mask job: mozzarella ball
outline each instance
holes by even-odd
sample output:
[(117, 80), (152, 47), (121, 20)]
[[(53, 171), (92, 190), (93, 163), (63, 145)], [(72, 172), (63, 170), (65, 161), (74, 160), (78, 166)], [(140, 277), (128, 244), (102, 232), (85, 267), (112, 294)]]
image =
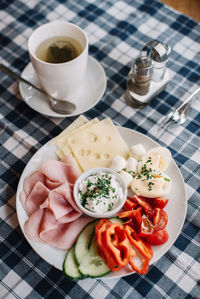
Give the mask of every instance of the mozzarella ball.
[(127, 187), (129, 187), (131, 184), (133, 180), (133, 176), (127, 172), (126, 171), (122, 171), (118, 174), (120, 174), (124, 181)]
[(135, 144), (137, 145), (133, 145), (129, 150), (129, 155), (134, 158), (138, 161), (142, 159), (141, 158), (146, 154), (146, 151), (144, 147), (140, 144)]
[(108, 167), (117, 172), (119, 172), (126, 168), (126, 160), (122, 157), (118, 155), (116, 155), (112, 160), (110, 166)]
[(129, 157), (126, 164), (126, 171), (129, 172), (129, 171), (133, 173), (130, 174), (134, 175), (132, 174), (137, 174), (138, 163), (137, 160), (132, 157)]

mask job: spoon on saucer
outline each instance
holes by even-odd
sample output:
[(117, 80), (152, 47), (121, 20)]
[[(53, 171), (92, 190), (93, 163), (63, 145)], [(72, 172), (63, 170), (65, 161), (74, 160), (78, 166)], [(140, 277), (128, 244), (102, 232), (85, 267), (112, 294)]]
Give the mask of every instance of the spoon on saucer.
[(76, 105), (69, 101), (56, 99), (55, 97), (51, 96), (46, 92), (30, 82), (11, 70), (6, 66), (1, 63), (0, 64), (0, 70), (10, 76), (17, 80), (22, 82), (28, 85), (45, 95), (46, 95), (49, 100), (49, 102), (51, 109), (57, 113), (62, 114), (70, 114), (74, 112), (76, 108)]

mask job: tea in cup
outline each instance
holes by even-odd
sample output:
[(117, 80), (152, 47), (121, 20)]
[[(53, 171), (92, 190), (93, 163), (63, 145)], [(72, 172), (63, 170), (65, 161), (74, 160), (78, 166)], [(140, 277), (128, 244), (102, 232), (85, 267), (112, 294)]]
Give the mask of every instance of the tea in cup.
[(31, 61), (36, 74), (42, 88), (50, 95), (59, 99), (63, 99), (70, 100), (77, 92), (80, 87), (83, 83), (87, 67), (88, 53), (88, 39), (86, 33), (78, 25), (63, 21), (55, 21), (42, 25), (33, 32), (28, 41), (28, 48)]

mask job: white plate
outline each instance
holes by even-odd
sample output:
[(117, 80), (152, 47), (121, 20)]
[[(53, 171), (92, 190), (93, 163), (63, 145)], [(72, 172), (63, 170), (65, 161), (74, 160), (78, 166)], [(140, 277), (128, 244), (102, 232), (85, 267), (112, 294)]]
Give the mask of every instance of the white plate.
[[(19, 87), (20, 92), (23, 99), (31, 108), (40, 113), (47, 116), (54, 117), (69, 117), (78, 115), (82, 114), (90, 109), (97, 104), (102, 97), (104, 93), (106, 86), (107, 81), (105, 72), (103, 68), (97, 60), (90, 56), (88, 58), (88, 65), (84, 81), (77, 94), (71, 99), (74, 104), (76, 104), (77, 108), (73, 113), (69, 114), (59, 114), (51, 110), (47, 97), (31, 87), (24, 83), (20, 82)], [(31, 63), (29, 63), (22, 72), (22, 76), (29, 81), (39, 87), (39, 83)]]
[[(187, 207), (187, 201), (184, 183), (182, 176), (177, 166), (173, 160), (166, 172), (172, 180), (172, 188), (168, 198), (170, 199), (165, 209), (168, 215), (168, 219), (167, 230), (169, 234), (169, 240), (164, 244), (160, 246), (154, 246), (153, 248), (154, 254), (150, 264), (152, 264), (164, 255), (173, 244), (179, 235), (185, 220)], [(56, 145), (54, 145), (49, 142), (40, 149), (31, 159), (25, 168), (20, 179), (17, 191), (16, 202), (17, 214), (20, 226), (24, 234), (24, 224), (28, 217), (21, 204), (19, 196), (22, 190), (24, 178), (38, 168), (43, 161), (52, 158), (56, 158)], [(31, 241), (25, 236), (32, 247), (44, 260), (58, 269), (62, 270), (62, 266), (66, 251), (57, 249), (51, 246), (45, 245)], [(119, 132), (129, 147), (134, 144), (141, 143), (147, 150), (159, 145), (156, 142), (142, 134), (130, 129), (118, 127)], [(112, 272), (101, 279), (122, 277), (132, 273), (128, 267), (116, 272)]]

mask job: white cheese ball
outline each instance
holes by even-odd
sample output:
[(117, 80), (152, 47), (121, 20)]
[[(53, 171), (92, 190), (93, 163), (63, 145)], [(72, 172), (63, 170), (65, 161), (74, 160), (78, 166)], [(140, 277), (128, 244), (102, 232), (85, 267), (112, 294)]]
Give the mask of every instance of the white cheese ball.
[(137, 161), (141, 160), (144, 155), (145, 155), (146, 151), (144, 147), (140, 144), (137, 144), (133, 146), (129, 149), (129, 153), (130, 157), (132, 157), (136, 159)]
[(122, 171), (118, 174), (120, 174), (124, 181), (127, 187), (129, 187), (131, 184), (133, 180), (133, 179), (132, 175), (125, 171)]
[(129, 157), (127, 161), (126, 167), (126, 171), (129, 172), (129, 171), (134, 172), (130, 174), (134, 175), (132, 174), (137, 174), (138, 165), (138, 161), (134, 158), (133, 157)]
[(126, 168), (126, 160), (122, 157), (118, 155), (116, 155), (112, 160), (110, 166), (108, 167), (117, 172), (119, 172)]

